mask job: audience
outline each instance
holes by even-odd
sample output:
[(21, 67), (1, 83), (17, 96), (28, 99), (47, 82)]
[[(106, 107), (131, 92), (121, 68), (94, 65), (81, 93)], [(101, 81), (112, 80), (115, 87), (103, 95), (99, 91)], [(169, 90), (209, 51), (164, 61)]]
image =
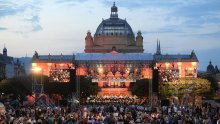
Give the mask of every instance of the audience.
[(93, 124), (142, 124), (144, 123), (161, 124), (219, 124), (220, 120), (219, 107), (214, 104), (205, 103), (200, 106), (193, 107), (185, 106), (161, 106), (163, 107), (156, 106), (151, 107), (146, 105), (147, 104), (141, 105), (134, 102), (138, 99), (136, 96), (131, 97), (125, 96), (116, 97), (116, 96), (92, 96), (88, 98), (86, 105), (78, 105), (63, 107), (58, 106), (51, 108), (52, 107), (38, 106), (33, 107), (25, 106), (21, 106), (16, 109), (11, 108), (6, 105), (6, 113), (2, 113), (0, 117), (0, 123), (3, 124), (39, 124)]

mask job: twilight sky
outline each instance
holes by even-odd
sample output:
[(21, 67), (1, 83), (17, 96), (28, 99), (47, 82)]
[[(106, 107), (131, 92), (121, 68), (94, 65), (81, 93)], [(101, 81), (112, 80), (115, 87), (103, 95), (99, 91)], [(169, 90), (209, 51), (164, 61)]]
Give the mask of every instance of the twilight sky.
[[(90, 30), (93, 36), (97, 27), (103, 19), (107, 19), (110, 15), (110, 9), (114, 0), (0, 0), (0, 48), (2, 49), (5, 43), (8, 50), (8, 56), (21, 57), (27, 54), (30, 58), (34, 53), (34, 51), (38, 51), (39, 54), (71, 54), (77, 52), (83, 52), (85, 43), (84, 39), (87, 31)], [(115, 0), (118, 9), (119, 18), (126, 19), (136, 35), (137, 31), (141, 29), (144, 39), (144, 46), (145, 52), (149, 52), (154, 53), (156, 48), (156, 41), (158, 38), (161, 42), (162, 53), (175, 54), (189, 54), (194, 49), (200, 62), (199, 70), (206, 70), (206, 66), (211, 58), (213, 65), (218, 65), (220, 68), (220, 0)]]

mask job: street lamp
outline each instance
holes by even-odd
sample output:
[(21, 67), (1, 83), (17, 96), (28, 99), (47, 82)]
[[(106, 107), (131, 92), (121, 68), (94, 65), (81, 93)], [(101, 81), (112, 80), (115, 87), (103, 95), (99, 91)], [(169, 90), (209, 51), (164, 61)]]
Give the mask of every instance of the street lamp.
[(36, 67), (32, 68), (33, 73), (35, 74), (39, 74), (42, 70), (43, 69), (39, 67)]
[[(34, 103), (36, 102), (39, 95), (39, 94), (43, 93), (43, 73), (42, 68), (33, 63), (32, 66), (32, 92), (35, 96), (34, 97)], [(37, 75), (40, 75), (40, 82), (37, 80), (37, 78), (38, 80)]]
[(42, 84), (43, 81), (42, 76), (43, 75), (42, 68), (37, 66), (32, 68), (33, 75), (41, 75), (41, 79), (40, 83)]

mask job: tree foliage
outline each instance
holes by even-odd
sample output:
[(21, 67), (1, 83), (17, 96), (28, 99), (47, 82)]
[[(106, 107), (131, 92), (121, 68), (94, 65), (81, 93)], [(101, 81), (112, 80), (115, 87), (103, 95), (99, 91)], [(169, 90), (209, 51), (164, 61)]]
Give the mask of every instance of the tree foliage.
[[(2, 93), (9, 94), (13, 93), (14, 94), (22, 96), (25, 96), (32, 93), (32, 89), (33, 77), (30, 75), (27, 76), (17, 77), (9, 79), (2, 80), (0, 83), (0, 90)], [(44, 85), (44, 92), (47, 94), (60, 94), (67, 95), (73, 93), (71, 92), (76, 92), (76, 81), (74, 78), (73, 81), (69, 83), (57, 82), (49, 82), (49, 78), (46, 76), (40, 77), (40, 76), (39, 77), (35, 77), (39, 83), (42, 77)], [(97, 83), (95, 83), (91, 82), (91, 79), (88, 79), (82, 76), (80, 76), (80, 86), (81, 96), (86, 97), (90, 95), (96, 95), (98, 92), (98, 88)]]
[(168, 97), (174, 95), (178, 95), (180, 97), (187, 93), (187, 94), (191, 94), (200, 95), (210, 92), (211, 88), (211, 84), (208, 80), (199, 78), (195, 78), (193, 79), (179, 79), (178, 81), (174, 82), (162, 82), (159, 84), (160, 94), (165, 97)]
[(28, 76), (14, 77), (14, 78), (2, 80), (0, 83), (0, 88), (1, 92), (7, 95), (8, 94), (13, 94), (17, 97), (18, 95), (20, 98), (24, 98), (27, 95), (32, 93), (31, 88), (32, 87), (31, 83), (32, 83), (31, 77), (29, 74)]

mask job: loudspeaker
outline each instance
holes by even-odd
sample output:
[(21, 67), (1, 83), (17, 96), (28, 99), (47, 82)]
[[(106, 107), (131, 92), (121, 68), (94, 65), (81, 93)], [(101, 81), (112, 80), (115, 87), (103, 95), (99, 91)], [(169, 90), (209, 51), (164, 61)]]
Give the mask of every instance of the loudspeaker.
[(70, 87), (72, 92), (74, 92), (76, 88), (76, 69), (69, 69), (70, 73)]
[(165, 99), (161, 100), (161, 107), (164, 106), (169, 106), (170, 105), (170, 101), (168, 99)]
[(152, 85), (153, 89), (152, 87), (153, 91), (154, 92), (158, 93), (159, 85), (159, 73), (158, 69), (153, 69), (153, 76)]
[(67, 100), (59, 100), (59, 105), (62, 106), (67, 106), (68, 104)]

